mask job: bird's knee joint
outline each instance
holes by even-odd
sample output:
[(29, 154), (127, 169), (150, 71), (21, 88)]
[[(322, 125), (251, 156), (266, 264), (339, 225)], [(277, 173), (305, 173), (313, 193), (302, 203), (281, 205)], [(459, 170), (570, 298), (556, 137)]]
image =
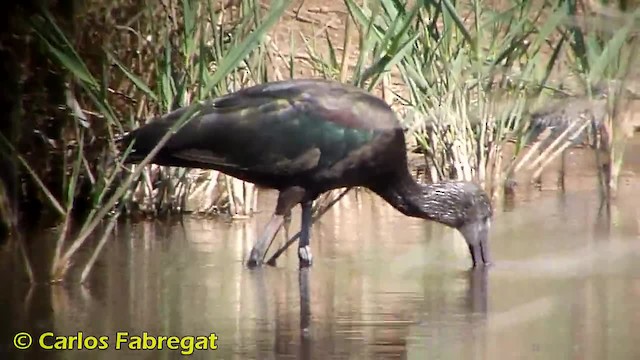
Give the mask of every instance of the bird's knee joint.
[(303, 246), (305, 247), (300, 247), (298, 250), (298, 254), (299, 260), (301, 264), (306, 264), (310, 265), (312, 262), (312, 256), (310, 248), (310, 246)]

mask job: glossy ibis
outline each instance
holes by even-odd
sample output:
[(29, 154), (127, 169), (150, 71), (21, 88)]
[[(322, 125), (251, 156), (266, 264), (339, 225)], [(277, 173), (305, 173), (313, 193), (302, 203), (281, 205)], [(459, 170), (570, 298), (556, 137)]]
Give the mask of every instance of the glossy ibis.
[[(624, 136), (629, 137), (633, 135), (634, 127), (636, 120), (628, 108), (631, 100), (638, 98), (634, 91), (628, 86), (623, 87), (620, 81), (613, 81), (596, 83), (592, 88), (592, 98), (586, 95), (578, 96), (564, 96), (560, 98), (553, 98), (542, 108), (531, 113), (527, 137), (527, 144), (540, 142), (533, 147), (538, 148), (538, 157), (528, 166), (530, 170), (537, 166), (534, 176), (538, 182), (543, 168), (559, 155), (561, 159), (560, 175), (558, 179), (561, 187), (564, 187), (565, 160), (567, 149), (573, 146), (589, 146), (597, 151), (602, 151), (606, 153), (610, 150), (611, 135), (607, 120), (610, 113), (609, 108), (610, 102), (608, 98), (613, 93), (621, 96), (620, 103), (616, 105), (619, 116), (616, 120), (619, 124)], [(535, 152), (529, 152), (515, 169), (517, 170)], [(511, 179), (509, 184), (514, 186), (515, 182)], [(606, 163), (597, 165), (607, 167)], [(549, 136), (543, 136), (547, 131)]]
[[(490, 263), (488, 237), (492, 214), (491, 202), (484, 190), (472, 182), (454, 181), (422, 185), (415, 181), (408, 170), (404, 132), (392, 109), (382, 100), (359, 88), (327, 80), (291, 80), (252, 86), (219, 98), (192, 104), (198, 107), (195, 115), (177, 131), (151, 161), (157, 165), (214, 169), (259, 186), (279, 190), (275, 211), (250, 253), (247, 263), (250, 267), (260, 265), (270, 244), (293, 207), (300, 203), (302, 211), (301, 232), (298, 251), (300, 266), (311, 266), (310, 235), (312, 202), (322, 193), (336, 188), (360, 186), (370, 189), (405, 215), (434, 221), (459, 230), (466, 240), (474, 266)], [(186, 106), (155, 119), (125, 135), (121, 141), (128, 146), (134, 139), (133, 148), (126, 162), (135, 163), (144, 159), (169, 129), (186, 111)]]
[[(549, 130), (549, 136), (543, 139), (539, 148), (541, 152), (545, 150), (566, 131), (570, 135), (567, 139), (571, 145), (587, 144), (593, 147), (597, 147), (596, 138), (604, 132), (605, 117), (607, 116), (607, 87), (599, 86), (593, 88), (592, 97), (584, 96), (556, 99), (543, 108), (532, 113), (530, 120), (528, 138), (529, 143), (537, 141), (545, 131)], [(589, 126), (581, 130), (578, 124), (585, 121), (589, 122)]]
[[(619, 109), (624, 111), (628, 105), (629, 100), (637, 100), (639, 97), (629, 85), (625, 86), (618, 81), (600, 82), (592, 86), (591, 97), (586, 95), (566, 97), (554, 99), (546, 106), (532, 113), (531, 117), (528, 137), (530, 143), (538, 139), (546, 129), (550, 130), (550, 135), (541, 141), (540, 151), (545, 150), (548, 146), (565, 132), (575, 135), (567, 139), (570, 145), (587, 145), (594, 148), (599, 147), (605, 150), (609, 145), (607, 141), (609, 135), (606, 128), (606, 120), (609, 113), (609, 96), (612, 92), (622, 96), (622, 105)], [(625, 136), (632, 136), (638, 121), (634, 118), (621, 118), (622, 128)], [(578, 132), (580, 127), (575, 125), (585, 121), (591, 125)], [(573, 127), (571, 131), (566, 130)]]

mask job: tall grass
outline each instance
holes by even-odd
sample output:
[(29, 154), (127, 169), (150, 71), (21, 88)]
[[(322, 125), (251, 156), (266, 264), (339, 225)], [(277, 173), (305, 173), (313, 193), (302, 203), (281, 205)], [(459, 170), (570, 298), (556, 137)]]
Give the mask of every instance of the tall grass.
[[(410, 9), (401, 1), (383, 0), (363, 6), (352, 0), (345, 0), (352, 17), (357, 24), (363, 40), (360, 45), (361, 54), (371, 54), (367, 59), (359, 58), (355, 66), (356, 83), (366, 83), (373, 89), (386, 74), (398, 78), (406, 88), (405, 92), (394, 94), (404, 110), (405, 123), (427, 160), (431, 181), (450, 178), (479, 180), (497, 195), (506, 178), (514, 176), (515, 160), (527, 142), (530, 110), (544, 103), (562, 83), (562, 79), (574, 79), (585, 88), (603, 80), (624, 78), (633, 66), (630, 62), (638, 41), (632, 36), (637, 28), (638, 12), (614, 14), (621, 26), (614, 29), (604, 26), (612, 19), (604, 19), (602, 15), (576, 15), (576, 1), (542, 2), (512, 1), (498, 8), (480, 1), (416, 1)], [(504, 159), (504, 148), (507, 143), (516, 141), (516, 158)], [(531, 161), (547, 165), (558, 153), (545, 153)], [(614, 144), (608, 152), (608, 156), (614, 157), (622, 151)], [(619, 156), (610, 162), (619, 170)], [(610, 117), (610, 126), (614, 128), (620, 123)], [(358, 73), (366, 61), (368, 70)], [(615, 136), (615, 128), (607, 133)], [(612, 144), (620, 143), (613, 138)]]
[[(71, 36), (65, 33), (46, 9), (31, 20), (34, 32), (60, 69), (68, 74), (66, 101), (72, 126), (71, 134), (66, 142), (63, 163), (65, 169), (63, 198), (56, 197), (24, 156), (5, 139), (4, 141), (36, 183), (49, 204), (63, 218), (46, 281), (62, 281), (68, 278), (68, 270), (91, 234), (99, 228), (105, 232), (80, 274), (80, 281), (85, 281), (116, 220), (123, 210), (156, 214), (187, 210), (207, 212), (229, 211), (233, 214), (249, 214), (254, 207), (252, 187), (214, 172), (147, 166), (151, 157), (185, 121), (198, 111), (198, 100), (233, 91), (247, 84), (267, 81), (266, 58), (262, 40), (285, 10), (289, 1), (275, 1), (268, 11), (261, 11), (259, 1), (244, 0), (235, 8), (221, 8), (213, 1), (184, 0), (175, 8), (158, 9), (159, 3), (149, 2), (130, 18), (148, 20), (117, 28), (133, 40), (135, 51), (122, 53), (119, 43), (104, 42), (99, 62), (88, 63)], [(129, 172), (119, 161), (129, 149), (119, 152), (117, 142), (119, 135), (154, 116), (191, 103), (197, 105), (172, 128), (149, 156)], [(78, 196), (80, 182), (88, 183), (91, 206), (78, 224), (74, 224), (72, 212)], [(195, 197), (213, 199), (205, 204), (188, 204)], [(101, 147), (92, 146), (96, 141), (101, 141)]]

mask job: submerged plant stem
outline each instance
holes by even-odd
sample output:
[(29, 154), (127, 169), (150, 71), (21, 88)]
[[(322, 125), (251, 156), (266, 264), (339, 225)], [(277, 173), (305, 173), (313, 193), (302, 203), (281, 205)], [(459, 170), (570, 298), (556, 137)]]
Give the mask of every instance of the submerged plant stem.
[(124, 194), (128, 189), (129, 185), (140, 175), (146, 165), (150, 163), (155, 156), (177, 130), (189, 120), (193, 114), (197, 112), (197, 106), (192, 108), (188, 111), (169, 129), (152, 150), (138, 165), (137, 169), (122, 183), (111, 197), (96, 214), (84, 231), (80, 233), (64, 254), (58, 264), (58, 268), (52, 273), (56, 274), (54, 280), (62, 280), (68, 269), (68, 265), (71, 258), (85, 242), (88, 237), (111, 209)]
[(120, 209), (118, 209), (115, 215), (113, 215), (106, 227), (106, 228), (97, 246), (94, 250), (90, 258), (84, 268), (81, 275), (80, 283), (85, 283), (100, 253), (107, 241), (110, 237), (120, 215)]

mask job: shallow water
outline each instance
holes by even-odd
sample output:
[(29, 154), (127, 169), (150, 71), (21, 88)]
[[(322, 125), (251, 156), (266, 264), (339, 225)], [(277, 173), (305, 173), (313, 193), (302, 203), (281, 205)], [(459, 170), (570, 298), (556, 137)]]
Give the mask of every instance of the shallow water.
[[(12, 275), (18, 271), (2, 268), (6, 276), (2, 286), (2, 358), (179, 358), (181, 350), (149, 351), (114, 350), (117, 331), (137, 335), (217, 335), (217, 351), (196, 350), (191, 358), (258, 359), (290, 358), (313, 359), (336, 358), (469, 359), (640, 359), (636, 330), (640, 325), (640, 213), (633, 196), (622, 196), (616, 208), (600, 209), (594, 190), (563, 195), (553, 192), (517, 205), (513, 211), (498, 212), (492, 231), (492, 250), (496, 264), (487, 271), (467, 271), (470, 262), (464, 242), (456, 232), (424, 221), (404, 217), (376, 197), (365, 193), (351, 194), (326, 214), (313, 230), (314, 267), (299, 273), (295, 248), (286, 252), (276, 267), (248, 271), (242, 261), (269, 215), (268, 210), (252, 219), (230, 223), (220, 220), (186, 219), (184, 225), (153, 222), (121, 225), (100, 259), (87, 286), (40, 286), (30, 289)], [(48, 330), (60, 335), (108, 336), (108, 350), (58, 351), (32, 350), (24, 353), (14, 349), (11, 338), (21, 330), (37, 335)], [(260, 209), (271, 209), (274, 193), (262, 193)], [(298, 230), (297, 211), (290, 229)]]

